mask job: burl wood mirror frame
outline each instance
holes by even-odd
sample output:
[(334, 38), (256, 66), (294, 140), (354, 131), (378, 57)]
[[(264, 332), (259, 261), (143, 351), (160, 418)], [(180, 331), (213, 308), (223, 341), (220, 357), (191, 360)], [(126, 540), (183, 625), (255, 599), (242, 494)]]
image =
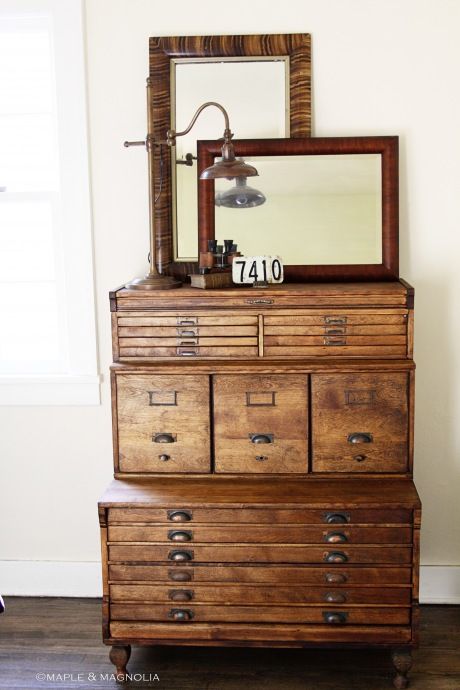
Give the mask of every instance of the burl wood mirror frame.
[[(251, 139), (234, 141), (236, 155), (245, 158), (255, 156), (317, 155), (350, 154), (382, 154), (381, 175), (382, 195), (382, 264), (314, 265), (284, 265), (285, 282), (351, 281), (356, 280), (387, 281), (399, 279), (399, 249), (398, 244), (399, 230), (398, 136), (386, 136), (384, 137), (340, 137), (293, 139)], [(215, 228), (214, 180), (200, 180), (198, 187), (199, 239), (199, 251), (207, 251), (207, 241), (214, 238)], [(206, 168), (214, 163), (214, 159), (221, 156), (221, 146), (217, 140), (198, 141), (198, 175)], [(263, 246), (259, 252), (263, 255)]]
[[(164, 140), (166, 132), (171, 126), (170, 65), (173, 58), (196, 58), (276, 56), (289, 57), (290, 89), (290, 137), (309, 137), (311, 133), (311, 59), (310, 34), (294, 34), (283, 34), (214, 36), (150, 37), (149, 42), (149, 77), (151, 81), (153, 94), (150, 113), (154, 140)], [(197, 262), (174, 262), (172, 206), (171, 165), (169, 152), (162, 156), (162, 170), (160, 174), (160, 155), (154, 155), (151, 195), (156, 199), (154, 218), (159, 270), (185, 280), (186, 276), (197, 269)]]

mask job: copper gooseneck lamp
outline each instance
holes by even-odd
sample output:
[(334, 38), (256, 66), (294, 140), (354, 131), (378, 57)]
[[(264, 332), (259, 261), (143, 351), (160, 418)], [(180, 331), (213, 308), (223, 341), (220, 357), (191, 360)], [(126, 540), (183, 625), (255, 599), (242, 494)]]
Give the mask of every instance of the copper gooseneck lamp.
[(166, 141), (154, 141), (151, 103), (152, 99), (152, 84), (150, 78), (147, 78), (147, 98), (148, 132), (144, 141), (124, 141), (124, 147), (145, 146), (148, 154), (148, 164), (150, 247), (150, 271), (145, 277), (133, 279), (126, 287), (130, 289), (147, 290), (157, 290), (177, 288), (183, 284), (173, 277), (160, 273), (157, 267), (156, 254), (155, 208), (162, 191), (162, 180), (160, 176), (159, 190), (156, 199), (153, 194), (154, 170), (154, 148), (166, 145), (170, 147), (175, 146), (176, 138), (187, 134), (193, 127), (201, 112), (209, 106), (217, 107), (223, 114), (225, 122), (222, 150), (222, 159), (204, 170), (200, 175), (200, 179), (206, 179), (250, 177), (259, 175), (256, 168), (236, 158), (233, 144), (231, 140), (233, 136), (230, 127), (228, 114), (224, 107), (216, 102), (210, 101), (201, 105), (194, 114), (190, 123), (186, 129), (180, 132), (171, 129), (166, 132)]

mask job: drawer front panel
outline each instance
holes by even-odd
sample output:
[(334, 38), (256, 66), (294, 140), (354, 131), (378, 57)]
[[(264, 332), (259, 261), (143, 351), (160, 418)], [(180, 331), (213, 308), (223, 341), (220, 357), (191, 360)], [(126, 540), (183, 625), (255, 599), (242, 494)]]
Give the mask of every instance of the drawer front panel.
[(228, 525), (219, 527), (203, 525), (174, 527), (170, 524), (159, 526), (108, 526), (108, 537), (110, 541), (123, 542), (155, 542), (162, 541), (174, 544), (198, 542), (237, 543), (294, 543), (301, 544), (310, 543), (341, 544), (345, 543), (368, 544), (395, 544), (410, 543), (412, 539), (412, 531), (410, 527), (334, 527), (330, 529), (325, 529), (320, 526), (275, 526), (265, 527), (261, 526), (241, 527), (233, 525)]
[(119, 338), (138, 338), (142, 339), (159, 338), (167, 338), (182, 339), (200, 337), (234, 336), (257, 336), (258, 332), (258, 325), (242, 325), (226, 324), (228, 325), (214, 326), (193, 325), (189, 326), (133, 326), (119, 327), (118, 332)]
[(214, 524), (225, 523), (297, 524), (295, 523), (312, 524), (340, 525), (349, 524), (376, 524), (380, 525), (411, 524), (412, 518), (412, 513), (409, 509), (396, 508), (386, 509), (382, 508), (354, 509), (348, 509), (341, 506), (327, 509), (296, 509), (240, 508), (195, 508), (184, 504), (169, 508), (109, 508), (108, 517), (109, 524), (121, 523), (168, 522), (175, 524), (209, 523)]
[(319, 546), (291, 545), (287, 546), (277, 545), (206, 545), (194, 543), (189, 545), (176, 546), (163, 544), (144, 544), (132, 545), (109, 544), (109, 561), (126, 562), (150, 562), (161, 561), (178, 564), (190, 562), (217, 563), (305, 563), (335, 565), (343, 565), (347, 563), (363, 563), (410, 564), (412, 548), (404, 546), (342, 546), (338, 548), (327, 548)]
[(122, 350), (126, 348), (149, 348), (153, 346), (157, 346), (162, 347), (166, 346), (173, 347), (193, 347), (198, 346), (202, 347), (229, 346), (258, 346), (258, 340), (256, 336), (252, 337), (240, 337), (234, 336), (230, 337), (227, 330), (227, 336), (216, 337), (192, 336), (173, 337), (131, 338), (120, 338), (119, 343)]
[(354, 357), (369, 357), (373, 358), (383, 357), (400, 358), (406, 356), (406, 346), (391, 345), (357, 346), (348, 345), (341, 340), (337, 339), (335, 340), (330, 340), (328, 345), (316, 346), (268, 346), (264, 347), (264, 355), (268, 357), (300, 357), (304, 358), (320, 356), (337, 357), (335, 356)]
[(124, 347), (120, 348), (120, 358), (135, 358), (144, 359), (160, 357), (164, 357), (185, 358), (189, 357), (204, 358), (208, 357), (217, 358), (224, 358), (228, 357), (235, 358), (241, 358), (254, 357), (258, 356), (258, 347), (252, 346), (205, 346), (195, 346), (157, 347)]
[(407, 310), (389, 311), (377, 309), (369, 311), (361, 309), (360, 310), (320, 311), (319, 310), (315, 313), (303, 313), (292, 315), (268, 315), (264, 316), (264, 323), (266, 327), (280, 326), (285, 327), (301, 326), (305, 328), (304, 333), (308, 334), (307, 330), (312, 326), (320, 326), (324, 328), (331, 328), (346, 327), (360, 325), (382, 325), (386, 326), (395, 325), (404, 326), (407, 321)]
[(209, 378), (205, 376), (172, 376), (140, 374), (117, 375), (118, 444), (119, 448), (119, 469), (123, 472), (210, 472), (209, 413)]
[(182, 623), (195, 621), (200, 622), (217, 622), (221, 621), (236, 622), (266, 622), (329, 624), (333, 625), (342, 624), (404, 625), (410, 622), (410, 608), (371, 607), (357, 608), (332, 607), (324, 608), (320, 606), (315, 607), (301, 606), (224, 606), (200, 605), (176, 606), (157, 604), (146, 605), (138, 604), (111, 604), (111, 619), (118, 620), (160, 621)]
[(407, 472), (408, 454), (408, 377), (406, 373), (392, 372), (392, 373), (332, 375), (312, 375), (312, 436), (313, 472)]
[(298, 604), (309, 603), (313, 604), (356, 605), (362, 604), (373, 605), (409, 606), (411, 602), (411, 588), (406, 586), (398, 588), (384, 587), (318, 587), (292, 586), (234, 585), (213, 584), (195, 585), (187, 587), (176, 587), (156, 585), (110, 585), (110, 600), (114, 603), (140, 602), (145, 603), (170, 603), (182, 605), (192, 602), (193, 604), (208, 603), (229, 605), (262, 604)]
[(178, 328), (183, 328), (207, 326), (221, 326), (225, 327), (238, 325), (257, 326), (258, 320), (257, 315), (251, 315), (244, 312), (239, 313), (232, 311), (230, 314), (226, 313), (205, 313), (197, 312), (172, 314), (167, 316), (161, 314), (137, 315), (126, 315), (118, 317), (118, 327), (162, 327), (166, 326)]
[(295, 472), (306, 472), (308, 456), (308, 380), (306, 376), (280, 375), (243, 375), (239, 376), (214, 376), (215, 472), (253, 472), (258, 473)]
[(335, 566), (329, 568), (325, 565), (320, 567), (306, 566), (265, 565), (256, 566), (234, 565), (201, 565), (193, 564), (173, 565), (145, 565), (113, 564), (109, 565), (109, 580), (118, 582), (145, 581), (167, 582), (171, 586), (180, 586), (191, 582), (206, 583), (218, 582), (223, 583), (255, 583), (277, 585), (291, 584), (296, 585), (306, 584), (310, 585), (334, 587), (347, 587), (359, 585), (375, 585), (382, 586), (411, 584), (411, 568), (386, 566), (370, 567), (351, 566), (347, 567)]

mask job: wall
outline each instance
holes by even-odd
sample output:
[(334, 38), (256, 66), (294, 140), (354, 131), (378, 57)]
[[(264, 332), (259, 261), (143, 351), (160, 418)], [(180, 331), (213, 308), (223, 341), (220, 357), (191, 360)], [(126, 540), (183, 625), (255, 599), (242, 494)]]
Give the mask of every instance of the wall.
[(9, 520), (3, 520), (1, 557), (12, 562), (3, 565), (3, 592), (22, 593), (98, 594), (99, 586), (97, 561), (99, 557), (96, 499), (111, 476), (111, 447), (108, 369), (111, 359), (107, 292), (145, 269), (148, 231), (145, 151), (122, 148), (124, 139), (141, 139), (146, 129), (144, 88), (147, 71), (148, 35), (228, 33), (305, 32), (312, 33), (314, 128), (315, 135), (399, 134), (401, 138), (401, 274), (416, 286), (416, 358), (418, 366), (416, 425), (416, 479), (424, 505), (422, 561), (426, 566), (447, 566), (424, 570), (424, 599), (460, 601), (460, 567), (459, 549), (460, 527), (458, 494), (460, 435), (459, 415), (460, 367), (458, 358), (460, 278), (459, 142), (460, 102), (457, 84), (460, 71), (457, 28), (460, 20), (460, 4), (455, 0), (293, 0), (268, 7), (264, 0), (233, 0), (230, 13), (213, 0), (172, 0), (166, 6), (151, 0), (86, 0), (89, 114), (100, 369), (104, 376), (101, 408), (1, 408), (2, 503)]

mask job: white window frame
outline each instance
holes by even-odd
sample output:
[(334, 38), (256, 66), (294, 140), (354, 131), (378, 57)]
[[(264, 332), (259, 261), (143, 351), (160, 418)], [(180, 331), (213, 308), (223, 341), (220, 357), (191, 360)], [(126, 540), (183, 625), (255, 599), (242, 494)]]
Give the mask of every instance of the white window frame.
[(60, 179), (63, 211), (61, 225), (62, 266), (59, 272), (63, 278), (62, 288), (65, 293), (67, 357), (66, 370), (53, 374), (0, 375), (0, 405), (100, 405), (100, 378), (98, 374), (90, 194), (84, 40), (82, 0), (1, 0), (0, 15), (7, 18), (30, 17), (46, 13), (52, 18), (57, 101)]

